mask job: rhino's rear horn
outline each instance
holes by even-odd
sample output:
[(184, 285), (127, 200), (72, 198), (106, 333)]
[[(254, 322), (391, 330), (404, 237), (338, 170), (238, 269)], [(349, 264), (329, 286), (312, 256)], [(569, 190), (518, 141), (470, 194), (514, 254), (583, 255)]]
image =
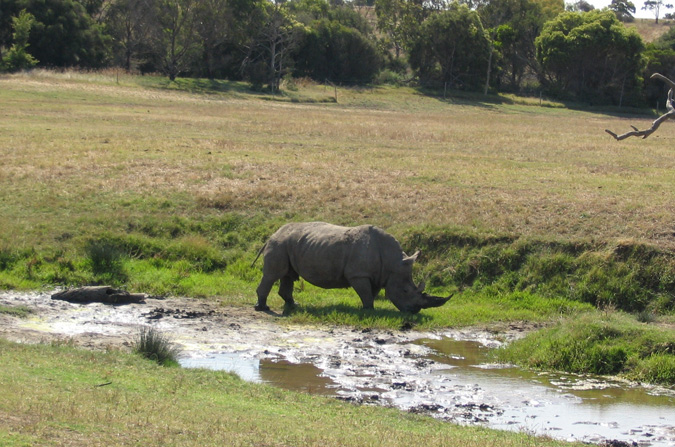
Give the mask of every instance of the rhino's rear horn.
[(425, 287), (426, 286), (425, 281), (421, 281), (417, 287), (417, 289), (421, 294), (424, 291)]

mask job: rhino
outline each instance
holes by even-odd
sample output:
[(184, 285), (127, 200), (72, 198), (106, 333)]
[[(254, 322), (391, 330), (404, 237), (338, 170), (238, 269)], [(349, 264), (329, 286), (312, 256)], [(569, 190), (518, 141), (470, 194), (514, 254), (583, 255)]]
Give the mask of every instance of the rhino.
[(372, 225), (349, 227), (339, 226), (323, 222), (286, 223), (272, 235), (260, 250), (253, 263), (263, 254), (263, 275), (256, 292), (258, 299), (255, 310), (268, 312), (267, 298), (275, 282), (280, 280), (278, 294), (284, 299), (286, 307), (294, 307), (293, 285), (300, 277), (313, 285), (327, 289), (352, 287), (361, 299), (364, 309), (373, 309), (375, 298), (384, 287), (386, 297), (402, 312), (418, 313), (421, 309), (440, 306), (446, 303), (451, 296), (444, 298), (429, 295), (423, 292), (425, 286), (423, 282), (416, 286), (412, 279), (412, 267), (420, 251), (410, 256), (405, 254), (397, 240), (380, 228)]

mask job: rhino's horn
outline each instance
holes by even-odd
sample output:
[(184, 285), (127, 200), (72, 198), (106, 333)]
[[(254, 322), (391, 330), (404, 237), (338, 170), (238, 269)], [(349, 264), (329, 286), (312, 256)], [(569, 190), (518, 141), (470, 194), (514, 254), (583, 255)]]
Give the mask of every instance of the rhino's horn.
[(438, 297), (424, 294), (422, 301), (421, 307), (424, 308), (438, 307), (441, 306), (451, 299), (454, 294), (452, 294), (447, 297)]

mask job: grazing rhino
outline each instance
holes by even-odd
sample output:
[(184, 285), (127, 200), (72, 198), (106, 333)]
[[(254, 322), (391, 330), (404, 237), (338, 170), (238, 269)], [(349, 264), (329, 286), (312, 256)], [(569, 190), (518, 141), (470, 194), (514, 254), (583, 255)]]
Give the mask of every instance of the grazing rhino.
[(286, 306), (294, 306), (293, 283), (301, 277), (311, 284), (326, 289), (352, 287), (359, 296), (365, 309), (372, 309), (375, 297), (384, 287), (386, 296), (402, 312), (416, 313), (425, 308), (441, 306), (450, 299), (428, 295), (423, 292), (424, 282), (416, 287), (412, 279), (412, 267), (419, 253), (408, 256), (404, 253), (396, 239), (381, 229), (371, 225), (344, 227), (321, 222), (290, 223), (283, 226), (273, 234), (259, 252), (253, 264), (262, 253), (264, 262), (262, 279), (257, 289), (258, 300), (255, 310), (268, 311), (267, 298), (274, 283), (280, 279), (279, 295), (284, 299)]

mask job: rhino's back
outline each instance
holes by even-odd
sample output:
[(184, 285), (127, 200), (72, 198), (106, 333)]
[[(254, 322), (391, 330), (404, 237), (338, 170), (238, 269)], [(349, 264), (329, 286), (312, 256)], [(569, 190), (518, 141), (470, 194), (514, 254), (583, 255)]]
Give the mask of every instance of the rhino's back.
[(295, 272), (309, 282), (319, 287), (328, 288), (349, 287), (349, 278), (360, 277), (367, 277), (379, 283), (382, 269), (381, 260), (381, 235), (386, 233), (370, 224), (356, 227), (346, 227), (320, 222), (287, 224), (278, 230), (269, 241), (286, 252), (291, 266)]

